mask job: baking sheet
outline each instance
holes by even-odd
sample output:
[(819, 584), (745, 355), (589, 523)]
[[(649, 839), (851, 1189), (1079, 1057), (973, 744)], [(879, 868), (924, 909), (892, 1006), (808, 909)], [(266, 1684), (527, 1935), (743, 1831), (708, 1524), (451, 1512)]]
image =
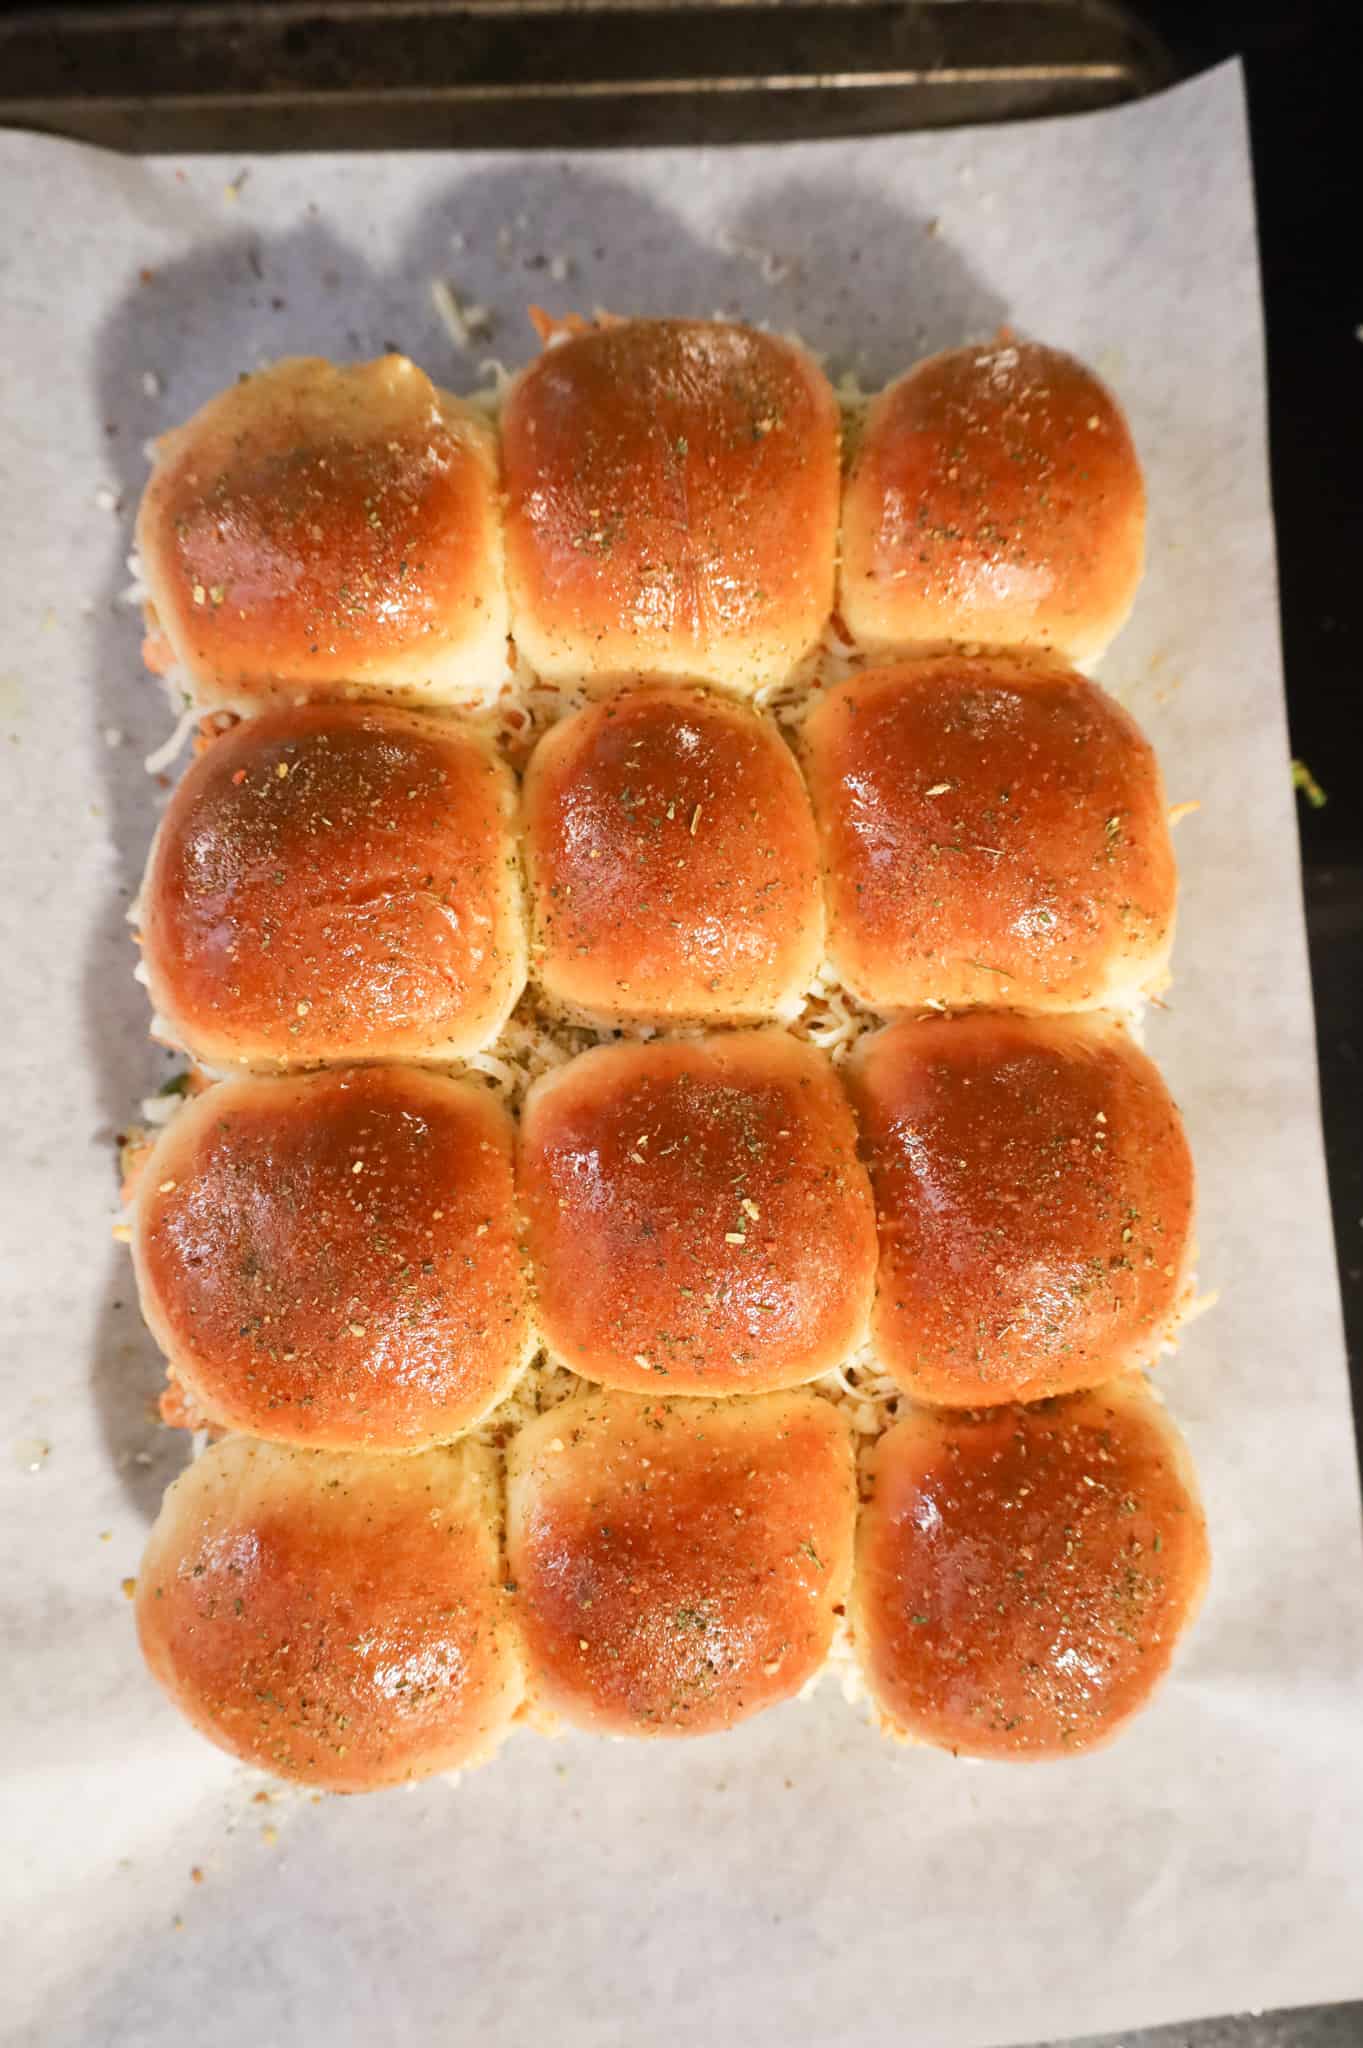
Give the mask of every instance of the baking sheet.
[[(960, 2048), (1363, 1993), (1363, 1557), (1318, 1117), (1266, 482), (1261, 323), (1241, 78), (1233, 66), (1132, 109), (1010, 129), (722, 151), (130, 161), (47, 139), (0, 135), (0, 693), (4, 1122), (0, 1622), (5, 1650), (0, 1921), (9, 1929), (1, 2037), (48, 2048), (258, 2042), (562, 2044), (916, 2044)], [(456, 389), (477, 384), (481, 356), (527, 357), (526, 299), (560, 310), (727, 311), (793, 328), (872, 384), (926, 350), (1014, 323), (1093, 359), (1125, 400), (1148, 471), (1152, 508), (1148, 582), (1103, 674), (1157, 740), (1174, 800), (1202, 801), (1178, 835), (1185, 880), (1172, 1007), (1147, 1034), (1187, 1113), (1202, 1182), (1201, 1276), (1223, 1296), (1160, 1377), (1202, 1469), (1217, 1556), (1209, 1606), (1160, 1704), (1108, 1753), (1051, 1767), (974, 1766), (885, 1744), (829, 1687), (719, 1740), (647, 1747), (517, 1736), (493, 1769), (364, 1802), (276, 1796), (181, 1725), (141, 1671), (122, 1588), (181, 1448), (149, 1419), (159, 1373), (118, 1244), (112, 1135), (160, 1075), (123, 919), (162, 796), (139, 764), (167, 727), (162, 698), (139, 674), (136, 617), (117, 604), (146, 438), (246, 367), (287, 350), (363, 355), (400, 345)], [(433, 277), (491, 313), (492, 331), (455, 348), (431, 306)]]

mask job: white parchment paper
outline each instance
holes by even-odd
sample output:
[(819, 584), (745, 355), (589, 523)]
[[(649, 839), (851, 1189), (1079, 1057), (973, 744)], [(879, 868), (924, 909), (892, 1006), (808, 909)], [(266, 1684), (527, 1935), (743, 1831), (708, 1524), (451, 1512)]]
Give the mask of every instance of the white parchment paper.
[[(0, 2034), (47, 2048), (414, 2044), (954, 2048), (1363, 1993), (1363, 1579), (1354, 1460), (1326, 1203), (1282, 692), (1265, 457), (1261, 322), (1241, 81), (1232, 67), (1132, 110), (1014, 128), (802, 146), (530, 157), (411, 155), (135, 162), (49, 140), (0, 135), (0, 823), (4, 1089), (0, 1623), (3, 1628)], [(1160, 1377), (1204, 1475), (1217, 1561), (1206, 1614), (1160, 1704), (1110, 1752), (1061, 1766), (971, 1766), (886, 1744), (829, 1689), (722, 1738), (687, 1747), (515, 1739), (490, 1771), (368, 1801), (276, 1799), (182, 1726), (142, 1672), (120, 1579), (135, 1572), (148, 1520), (183, 1451), (148, 1419), (159, 1376), (118, 1244), (112, 1134), (160, 1074), (123, 918), (162, 795), (139, 761), (167, 728), (163, 699), (139, 672), (136, 616), (117, 605), (145, 441), (261, 358), (304, 349), (358, 357), (398, 344), (457, 389), (477, 384), (479, 355), (528, 356), (527, 299), (561, 310), (729, 311), (792, 328), (873, 383), (924, 351), (1013, 323), (1094, 360), (1128, 405), (1150, 480), (1150, 574), (1104, 674), (1161, 746), (1172, 800), (1202, 800), (1178, 838), (1186, 878), (1172, 1009), (1148, 1033), (1186, 1111), (1202, 1175), (1202, 1280), (1224, 1294)], [(457, 350), (431, 309), (432, 277), (491, 312), (493, 333)]]

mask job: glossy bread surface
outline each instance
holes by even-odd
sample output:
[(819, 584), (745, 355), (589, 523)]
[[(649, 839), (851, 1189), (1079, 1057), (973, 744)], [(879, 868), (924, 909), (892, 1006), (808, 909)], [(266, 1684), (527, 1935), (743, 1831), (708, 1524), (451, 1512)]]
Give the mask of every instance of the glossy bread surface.
[(523, 813), (533, 932), (532, 971), (552, 1003), (576, 1010), (643, 1020), (676, 1018), (752, 1023), (798, 1002), (822, 958), (823, 916), (817, 846), (808, 798), (791, 754), (773, 725), (732, 700), (684, 684), (623, 691), (558, 723), (541, 740), (527, 770)]
[(394, 1458), (305, 1452), (231, 1437), (209, 1449), (170, 1487), (137, 1578), (136, 1612), (143, 1652), (158, 1682), (202, 1733), (243, 1760), (282, 1777), (341, 1793), (370, 1790), (481, 1761), (503, 1736), (525, 1690), (522, 1649), (503, 1584), (497, 1537), (496, 1483), (491, 1454), (473, 1444)]
[(521, 1123), (518, 1174), (536, 1283), (538, 1321), (551, 1354), (590, 1379), (663, 1394), (748, 1392), (800, 1383), (830, 1368), (861, 1341), (874, 1282), (875, 1230), (853, 1119), (834, 1072), (822, 1054), (776, 1030), (689, 1041), (611, 1046), (588, 1052), (534, 1084)]
[(516, 381), (501, 415), (508, 578), (517, 646), (537, 672), (549, 676), (690, 675), (750, 692), (785, 675), (816, 642), (832, 607), (839, 482), (839, 415), (827, 380), (808, 355), (784, 339), (738, 326), (685, 319), (608, 323), (552, 345)]
[(880, 1222), (880, 1261), (872, 1337), (882, 1365), (917, 1400), (963, 1407), (1039, 1398), (1100, 1383), (1153, 1360), (1185, 1302), (1192, 1253), (1193, 1169), (1181, 1119), (1155, 1066), (1110, 1018), (1032, 1019), (979, 1012), (959, 1019), (908, 1020), (861, 1041), (848, 1067)]
[(495, 438), (487, 424), (400, 355), (342, 368), (314, 358), (290, 358), (240, 380), (160, 441), (138, 519), (138, 549), (155, 613), (152, 648), (161, 667), (173, 659), (197, 703), (246, 708), (254, 701), (333, 693), (343, 684), (414, 701), (468, 701), (483, 698), (505, 672), (507, 627)]
[(915, 1412), (889, 1430), (870, 1455), (872, 1494), (860, 1520), (853, 1612), (856, 1647), (873, 1697), (892, 1726), (909, 1737), (973, 1757), (1036, 1758), (1073, 1755), (1102, 1744), (1149, 1701), (1200, 1604), (1209, 1568), (1205, 1523), (1187, 1453), (1169, 1419), (1138, 1376), (1100, 1390), (1035, 1407), (956, 1415)]
[(528, 1309), (516, 1229), (510, 1117), (487, 1089), (406, 1069), (382, 1067), (218, 1084), (181, 1111), (157, 1143), (137, 1188), (133, 1240), (143, 1311), (181, 1386), (204, 1416), (260, 1437), (324, 1449), (414, 1450), (458, 1436), (499, 1399), (524, 1361), (529, 1341)]
[(1050, 650), (1080, 665), (1096, 658), (1122, 624), (1132, 604), (1144, 562), (1144, 485), (1129, 430), (1112, 395), (1084, 365), (1060, 351), (1031, 342), (1003, 339), (991, 346), (960, 348), (919, 362), (872, 401), (843, 500), (839, 609), (855, 640), (869, 648), (925, 651), (951, 641)]
[(834, 1406), (812, 1395), (784, 1394), (740, 1401), (667, 1401), (592, 1390), (537, 1419), (514, 1438), (509, 1451), (508, 1554), (529, 1653), (533, 1694), (577, 1726), (629, 1737), (714, 1733), (793, 1695), (821, 1666), (848, 1587), (856, 1493), (850, 1430)]
[(154, 1007), (185, 1047), (208, 1064), (273, 1068), (379, 1058), (445, 1059), (477, 1050), (495, 1037), (524, 984), (525, 947), (511, 775), (481, 739), (459, 727), (410, 712), (336, 705), (267, 712), (232, 727), (191, 765), (171, 797), (156, 838), (140, 899), (144, 958)]
[(1096, 685), (1070, 671), (995, 658), (949, 656), (863, 672), (827, 694), (802, 732), (805, 765), (823, 842), (833, 968), (859, 1000), (880, 1011), (936, 1003), (1061, 1011), (1134, 998), (1163, 984), (1175, 917), (1176, 875), (1163, 783), (1153, 750), (1131, 718)]

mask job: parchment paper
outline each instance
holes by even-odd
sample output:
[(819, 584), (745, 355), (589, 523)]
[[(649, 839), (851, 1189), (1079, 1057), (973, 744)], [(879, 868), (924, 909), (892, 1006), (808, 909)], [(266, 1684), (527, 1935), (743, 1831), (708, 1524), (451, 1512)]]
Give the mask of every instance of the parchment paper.
[[(4, 1026), (3, 1547), (3, 2038), (50, 2048), (520, 2043), (955, 2048), (1363, 1993), (1363, 1579), (1354, 1462), (1321, 1153), (1266, 484), (1261, 325), (1241, 80), (1232, 67), (1135, 109), (1054, 123), (842, 144), (564, 156), (361, 156), (137, 163), (50, 140), (2, 136), (0, 726)], [(1202, 800), (1178, 834), (1185, 880), (1172, 1009), (1148, 1033), (1186, 1111), (1202, 1175), (1201, 1278), (1223, 1295), (1160, 1378), (1203, 1471), (1217, 1560), (1203, 1621), (1160, 1704), (1108, 1753), (1061, 1766), (971, 1766), (886, 1744), (828, 1688), (717, 1741), (647, 1747), (518, 1736), (491, 1770), (366, 1802), (276, 1798), (181, 1725), (142, 1672), (120, 1579), (135, 1572), (148, 1519), (183, 1452), (147, 1415), (159, 1375), (118, 1244), (112, 1134), (161, 1074), (123, 920), (161, 795), (139, 764), (167, 727), (163, 700), (139, 673), (136, 616), (117, 606), (145, 440), (260, 358), (303, 349), (359, 357), (396, 343), (457, 388), (473, 388), (480, 354), (529, 355), (528, 298), (557, 310), (732, 311), (798, 330), (873, 383), (927, 349), (1015, 323), (1096, 361), (1125, 400), (1148, 471), (1152, 512), (1148, 583), (1104, 673), (1159, 743), (1174, 800)], [(494, 314), (494, 333), (455, 349), (431, 308), (433, 276)]]

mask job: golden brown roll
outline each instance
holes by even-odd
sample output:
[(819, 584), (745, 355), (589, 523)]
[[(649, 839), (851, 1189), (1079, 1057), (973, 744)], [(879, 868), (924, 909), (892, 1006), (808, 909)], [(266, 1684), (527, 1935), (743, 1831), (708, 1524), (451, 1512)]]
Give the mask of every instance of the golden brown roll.
[(740, 326), (688, 320), (608, 323), (554, 343), (517, 378), (501, 414), (508, 580), (516, 647), (538, 673), (557, 680), (638, 675), (697, 677), (748, 693), (783, 677), (816, 644), (832, 607), (839, 490), (839, 417), (832, 389), (810, 356), (790, 342)]
[(497, 1035), (525, 983), (526, 953), (511, 774), (484, 741), (467, 730), (411, 712), (333, 705), (272, 711), (238, 724), (195, 760), (173, 794), (155, 839), (139, 902), (145, 972), (162, 1033), (209, 1065), (275, 1069), (331, 1062), (389, 1059), (444, 1061), (479, 1050)]
[(538, 1325), (553, 1357), (587, 1377), (609, 1385), (668, 1394), (753, 1392), (800, 1383), (829, 1370), (863, 1340), (875, 1273), (875, 1226), (851, 1112), (827, 1059), (813, 1048), (776, 1030), (670, 1043), (624, 1044), (591, 1050), (536, 1081), (525, 1100), (517, 1172), (537, 1288)]
[(1205, 1523), (1189, 1455), (1172, 1423), (1138, 1375), (1045, 1405), (959, 1414), (911, 1412), (877, 1442), (870, 1457), (871, 1498), (860, 1515), (853, 1603), (854, 1641), (869, 1689), (891, 1731), (965, 1756), (1022, 1760), (1074, 1755), (1102, 1745), (1149, 1702), (1201, 1602), (1210, 1568)]
[(552, 1004), (570, 1014), (644, 1021), (752, 1022), (795, 1011), (823, 956), (823, 915), (817, 842), (808, 798), (792, 755), (774, 727), (744, 706), (693, 686), (675, 685), (621, 692), (560, 722), (541, 739), (527, 770), (523, 802), (524, 842), (532, 910), (532, 972)]
[(806, 770), (823, 844), (833, 969), (860, 1002), (882, 1011), (932, 1004), (961, 1009), (978, 1004), (1044, 1011), (1127, 1005), (1165, 986), (1175, 919), (1177, 880), (1162, 778), (1153, 750), (1131, 718), (1099, 687), (1071, 671), (994, 656), (971, 659), (954, 655), (862, 672), (829, 693), (806, 720), (802, 737)]
[(239, 381), (157, 442), (154, 468), (138, 514), (137, 543), (150, 600), (147, 661), (175, 678), (198, 705), (248, 710), (270, 699), (354, 693), (428, 703), (462, 704), (488, 699), (507, 672), (507, 621), (495, 438), (486, 423), (402, 356), (342, 368), (316, 358), (292, 358)]
[(807, 1393), (729, 1401), (667, 1401), (592, 1390), (536, 1419), (513, 1439), (508, 1452), (508, 1556), (530, 1660), (532, 1694), (566, 1720), (594, 1732), (640, 1737), (699, 1735), (724, 1729), (795, 1694), (821, 1667), (847, 1594), (857, 1497), (850, 1427), (833, 1405)]
[(872, 1339), (884, 1368), (918, 1401), (965, 1407), (1041, 1398), (1099, 1384), (1153, 1360), (1186, 1309), (1193, 1253), (1193, 1167), (1181, 1119), (1155, 1066), (1111, 1016), (1035, 1019), (983, 1012), (955, 1019), (907, 1020), (860, 1040), (847, 1066), (875, 1192), (881, 1250)]
[(406, 1457), (308, 1452), (231, 1436), (190, 1465), (167, 1492), (137, 1579), (136, 1612), (143, 1653), (153, 1674), (187, 1718), (220, 1747), (277, 1776), (339, 1792), (368, 1791), (486, 1760), (502, 1738), (524, 1694), (524, 1657), (499, 1556), (497, 1488), (493, 1453), (472, 1443)]
[(453, 1439), (480, 1419), (506, 1392), (528, 1357), (530, 1331), (514, 1204), (511, 1121), (486, 1088), (406, 1068), (350, 1068), (296, 1079), (254, 1079), (218, 1084), (186, 1106), (161, 1134), (136, 1184), (132, 1239), (142, 1310), (192, 1411), (232, 1430), (317, 1449), (410, 1451)]
[(1056, 349), (1004, 337), (991, 346), (962, 348), (931, 357), (902, 375), (872, 402), (843, 499), (839, 609), (855, 641), (871, 650), (929, 651), (955, 641), (1051, 651), (1081, 666), (1095, 661), (1129, 614), (1143, 568), (1145, 499), (1142, 475), (1126, 421), (1114, 398), (1086, 366)]

